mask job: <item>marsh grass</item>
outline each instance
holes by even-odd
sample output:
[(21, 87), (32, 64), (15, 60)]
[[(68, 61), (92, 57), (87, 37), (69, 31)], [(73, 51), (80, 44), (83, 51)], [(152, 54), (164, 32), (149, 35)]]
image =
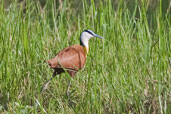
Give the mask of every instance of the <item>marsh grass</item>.
[[(53, 0), (49, 0), (43, 9), (39, 2), (27, 0), (25, 6), (15, 1), (6, 9), (1, 0), (0, 9), (0, 113), (88, 113), (169, 113), (171, 110), (171, 65), (171, 47), (170, 43), (171, 29), (171, 18), (169, 13), (165, 14), (162, 13), (162, 0), (160, 0), (160, 4), (154, 12), (150, 14), (149, 19), (145, 1), (140, 6), (137, 1), (133, 11), (130, 11), (125, 2), (121, 0), (117, 7), (114, 7), (110, 1), (100, 1), (96, 3), (92, 0), (88, 2), (84, 0), (79, 4), (80, 10), (72, 8), (72, 2), (66, 0), (63, 2), (62, 9), (58, 9), (58, 7)], [(80, 71), (73, 80), (67, 73), (55, 77), (50, 84), (46, 92), (41, 95), (40, 90), (44, 82), (52, 77), (52, 73), (47, 64), (47, 60), (55, 56), (57, 52), (66, 47), (73, 44), (79, 44), (79, 34), (85, 29), (90, 29), (105, 37), (105, 40), (91, 39), (89, 43), (90, 49), (85, 68)], [(66, 95), (67, 84), (70, 80), (72, 84), (70, 90), (70, 99)]]

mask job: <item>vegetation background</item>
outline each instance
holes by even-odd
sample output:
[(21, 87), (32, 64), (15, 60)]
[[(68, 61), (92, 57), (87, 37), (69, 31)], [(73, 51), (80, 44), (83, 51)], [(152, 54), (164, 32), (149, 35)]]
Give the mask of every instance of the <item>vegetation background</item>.
[[(171, 112), (171, 25), (171, 0), (0, 0), (0, 113), (51, 113), (140, 113), (144, 114), (151, 113), (155, 114), (160, 113), (162, 114)], [(79, 39), (80, 33), (85, 29), (90, 29), (106, 38), (103, 41), (98, 39), (91, 39), (89, 43), (90, 47), (90, 51), (87, 58), (87, 62), (85, 68), (78, 73), (73, 80), (67, 73), (55, 77), (50, 84), (48, 89), (43, 94), (39, 93), (42, 86), (52, 75), (52, 70), (50, 70), (46, 62), (50, 58), (54, 57), (57, 52), (70, 45), (79, 43)], [(72, 84), (69, 99), (66, 95), (67, 84), (70, 79)]]

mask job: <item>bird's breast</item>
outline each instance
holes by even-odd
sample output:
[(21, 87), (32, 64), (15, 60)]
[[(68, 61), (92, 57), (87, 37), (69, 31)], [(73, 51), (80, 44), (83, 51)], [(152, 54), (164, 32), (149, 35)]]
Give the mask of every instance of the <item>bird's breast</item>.
[(89, 50), (88, 47), (83, 47), (85, 55), (87, 56)]

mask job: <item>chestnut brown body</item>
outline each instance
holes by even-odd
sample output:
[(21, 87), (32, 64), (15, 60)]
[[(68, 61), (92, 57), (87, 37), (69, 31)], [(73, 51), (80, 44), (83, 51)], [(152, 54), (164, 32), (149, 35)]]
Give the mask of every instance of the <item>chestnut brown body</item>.
[(58, 74), (60, 74), (66, 71), (73, 77), (74, 77), (77, 72), (84, 67), (86, 60), (86, 52), (85, 50), (86, 48), (80, 45), (73, 45), (71, 46), (70, 46), (66, 48), (65, 48), (58, 53), (55, 57), (49, 60), (48, 61), (49, 66), (54, 69), (54, 74), (53, 74), (54, 76)]

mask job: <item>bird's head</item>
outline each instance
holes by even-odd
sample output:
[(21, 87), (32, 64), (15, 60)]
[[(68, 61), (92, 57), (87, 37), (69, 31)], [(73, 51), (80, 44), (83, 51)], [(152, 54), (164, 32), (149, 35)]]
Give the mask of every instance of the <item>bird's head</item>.
[(94, 33), (93, 31), (89, 30), (85, 30), (81, 33), (80, 38), (80, 45), (81, 45), (87, 48), (88, 50), (88, 43), (89, 39), (93, 38), (91, 37), (95, 37), (98, 38), (103, 39), (103, 37), (99, 35)]

